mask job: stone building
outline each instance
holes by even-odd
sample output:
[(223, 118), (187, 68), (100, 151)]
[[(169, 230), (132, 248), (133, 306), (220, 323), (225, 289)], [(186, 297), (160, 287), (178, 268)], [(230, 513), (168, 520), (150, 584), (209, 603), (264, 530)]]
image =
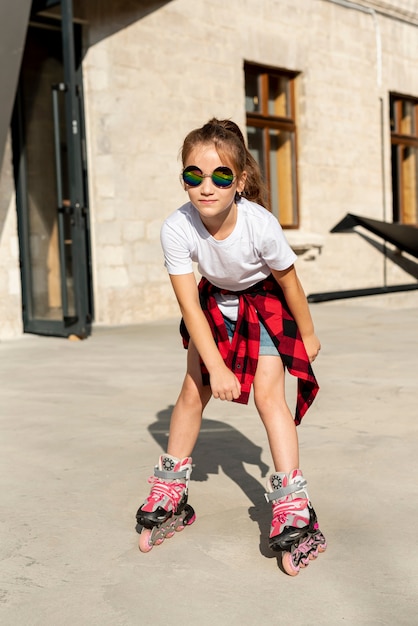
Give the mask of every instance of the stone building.
[(178, 315), (160, 250), (159, 231), (164, 218), (186, 201), (179, 179), (180, 167), (178, 153), (185, 134), (214, 116), (234, 119), (246, 133), (250, 149), (262, 167), (269, 184), (271, 206), (299, 257), (297, 267), (307, 294), (312, 293), (417, 283), (417, 266), (414, 257), (362, 229), (355, 234), (330, 232), (348, 213), (390, 223), (418, 226), (418, 0), (228, 0), (136, 0), (19, 0), (7, 7), (2, 2), (0, 73), (2, 92), (0, 107), (0, 183), (0, 340), (29, 332), (59, 335), (88, 335), (92, 324), (131, 324)]

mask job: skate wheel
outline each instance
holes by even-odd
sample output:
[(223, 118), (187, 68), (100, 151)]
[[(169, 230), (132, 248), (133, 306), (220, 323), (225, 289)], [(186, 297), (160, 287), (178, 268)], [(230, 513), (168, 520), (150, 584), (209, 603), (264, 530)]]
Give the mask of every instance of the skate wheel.
[(172, 538), (174, 536), (175, 532), (176, 531), (172, 531), (168, 532), (165, 536), (165, 538)]
[(150, 542), (151, 530), (147, 529), (143, 529), (139, 537), (139, 550), (144, 553), (145, 553), (149, 552), (152, 548), (154, 546)]
[(288, 575), (292, 576), (296, 576), (299, 572), (300, 570), (300, 566), (295, 566), (293, 561), (292, 554), (289, 552), (285, 552), (282, 558), (282, 564), (283, 568)]
[(326, 543), (325, 537), (323, 543), (321, 543), (318, 547), (318, 552), (322, 553), (326, 551), (327, 545), (327, 541)]
[(324, 553), (327, 547), (327, 542), (323, 534), (319, 531), (315, 534), (316, 550), (317, 553)]

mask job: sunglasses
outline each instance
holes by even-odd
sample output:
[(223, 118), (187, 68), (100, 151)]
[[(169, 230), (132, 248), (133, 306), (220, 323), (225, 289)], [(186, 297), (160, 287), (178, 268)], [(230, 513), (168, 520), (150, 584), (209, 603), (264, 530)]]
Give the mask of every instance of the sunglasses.
[(216, 187), (225, 189), (231, 187), (236, 177), (229, 167), (223, 166), (218, 167), (210, 174), (203, 174), (202, 170), (196, 166), (190, 165), (184, 169), (181, 175), (183, 182), (190, 187), (197, 187), (203, 182), (204, 178), (210, 177), (213, 183)]

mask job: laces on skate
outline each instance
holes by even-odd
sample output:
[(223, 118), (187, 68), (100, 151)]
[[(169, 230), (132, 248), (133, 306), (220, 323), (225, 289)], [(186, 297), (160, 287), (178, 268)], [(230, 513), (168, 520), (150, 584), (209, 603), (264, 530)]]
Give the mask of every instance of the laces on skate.
[(150, 493), (148, 497), (148, 502), (151, 498), (155, 503), (166, 498), (168, 499), (174, 512), (176, 511), (179, 503), (187, 489), (186, 484), (178, 482), (165, 482), (153, 476), (148, 479), (149, 483), (153, 485)]

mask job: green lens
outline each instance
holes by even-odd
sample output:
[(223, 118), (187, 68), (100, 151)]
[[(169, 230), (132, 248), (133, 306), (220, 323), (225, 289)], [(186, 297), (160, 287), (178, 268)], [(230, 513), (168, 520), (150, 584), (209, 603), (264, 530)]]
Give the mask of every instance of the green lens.
[(222, 166), (215, 169), (213, 172), (211, 177), (213, 182), (217, 187), (224, 188), (231, 186), (234, 180), (234, 175), (231, 169), (227, 167)]
[(186, 185), (193, 187), (195, 187), (201, 184), (203, 180), (203, 175), (202, 171), (194, 166), (190, 166), (184, 170), (182, 174), (183, 180)]

